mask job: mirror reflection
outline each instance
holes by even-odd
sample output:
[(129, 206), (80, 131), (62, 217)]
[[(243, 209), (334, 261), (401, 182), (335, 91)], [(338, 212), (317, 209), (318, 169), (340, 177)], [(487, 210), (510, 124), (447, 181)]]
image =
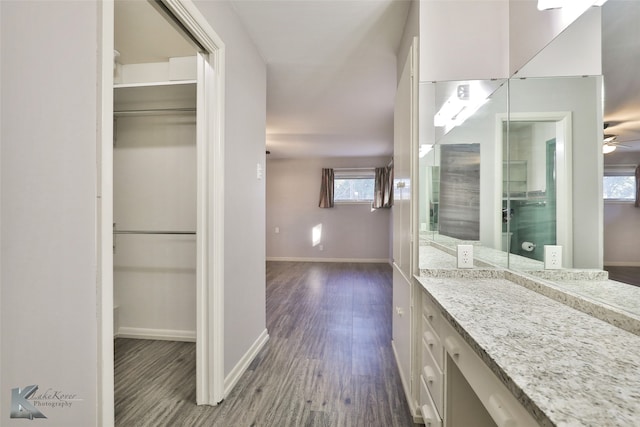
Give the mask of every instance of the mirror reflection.
[[(640, 299), (634, 289), (606, 279), (602, 274), (603, 260), (617, 256), (635, 257), (632, 262), (639, 263), (634, 245), (622, 251), (621, 235), (634, 234), (636, 229), (627, 221), (623, 232), (618, 222), (609, 220), (614, 213), (618, 219), (623, 209), (632, 210), (632, 202), (605, 202), (603, 214), (602, 175), (610, 165), (636, 166), (640, 161), (640, 148), (636, 153), (636, 139), (618, 137), (619, 145), (616, 153), (603, 155), (603, 101), (606, 123), (621, 135), (633, 122), (622, 122), (622, 111), (633, 102), (621, 100), (618, 92), (603, 90), (603, 76), (557, 76), (520, 79), (526, 73), (520, 73), (507, 81), (421, 83), (421, 92), (429, 92), (434, 102), (426, 119), (432, 122), (428, 137), (421, 136), (420, 165), (420, 237), (453, 248), (459, 243), (473, 242), (476, 258), (487, 263), (554, 279), (557, 285), (591, 300), (598, 300), (640, 317)], [(613, 34), (605, 28), (610, 20), (629, 22), (640, 19), (640, 4), (633, 7), (627, 2), (608, 1), (603, 8), (603, 58), (613, 56)], [(462, 114), (463, 120), (451, 113), (448, 119), (435, 117), (453, 95), (465, 97), (476, 84), (485, 88), (486, 101), (472, 107), (473, 114)], [(585, 276), (554, 276), (544, 269), (544, 245), (562, 246), (562, 271), (589, 271)], [(617, 81), (629, 82), (628, 70), (619, 62), (607, 61), (603, 65), (604, 87), (618, 88)], [(627, 35), (623, 43), (618, 39), (615, 43), (625, 46), (625, 57), (640, 51), (640, 43)], [(556, 61), (568, 60), (572, 55), (555, 56)], [(544, 51), (537, 57), (536, 67), (541, 70), (540, 61)], [(455, 198), (450, 194), (461, 191), (464, 196)], [(545, 50), (557, 48), (554, 41)], [(640, 84), (639, 78), (631, 78), (635, 85)], [(617, 96), (610, 100), (609, 92)]]

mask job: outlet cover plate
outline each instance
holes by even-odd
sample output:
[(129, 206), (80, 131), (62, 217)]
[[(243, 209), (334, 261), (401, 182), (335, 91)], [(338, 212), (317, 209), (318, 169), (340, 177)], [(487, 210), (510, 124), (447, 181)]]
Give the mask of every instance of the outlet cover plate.
[(544, 263), (545, 269), (550, 270), (556, 270), (562, 268), (562, 247), (557, 245), (544, 245)]
[(457, 268), (474, 268), (473, 261), (473, 245), (457, 245)]

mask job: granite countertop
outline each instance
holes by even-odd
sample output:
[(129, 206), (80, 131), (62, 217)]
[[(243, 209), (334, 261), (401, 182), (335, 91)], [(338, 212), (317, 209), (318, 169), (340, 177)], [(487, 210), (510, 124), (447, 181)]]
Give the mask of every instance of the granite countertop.
[[(419, 246), (420, 277), (460, 278), (488, 278), (505, 279), (602, 320), (640, 336), (640, 288), (609, 280), (607, 272), (602, 270), (586, 269), (537, 270), (508, 270), (496, 264), (480, 261), (476, 257), (482, 247), (474, 246), (474, 269), (457, 269), (455, 253), (455, 249), (433, 242)], [(503, 255), (505, 253), (487, 248), (484, 255), (494, 253)]]
[(629, 314), (637, 316), (640, 311), (640, 287), (634, 286), (608, 279), (584, 280), (566, 279), (560, 280), (555, 279), (563, 289), (577, 293), (583, 296), (602, 303), (612, 305), (621, 309), (626, 310)]
[(419, 282), (440, 308), (446, 318), (540, 424), (544, 426), (638, 426), (640, 422), (640, 337), (525, 288), (505, 279), (417, 277)]

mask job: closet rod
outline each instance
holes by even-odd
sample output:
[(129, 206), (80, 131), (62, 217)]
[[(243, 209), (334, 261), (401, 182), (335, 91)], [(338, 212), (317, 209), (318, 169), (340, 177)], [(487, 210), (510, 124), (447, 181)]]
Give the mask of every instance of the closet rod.
[(140, 114), (161, 113), (170, 113), (175, 112), (192, 113), (196, 112), (196, 108), (160, 108), (158, 109), (146, 109), (126, 110), (122, 110), (114, 111), (114, 114)]
[(148, 230), (114, 230), (113, 233), (116, 234), (134, 234), (157, 235), (194, 235), (197, 233), (193, 231), (172, 231), (158, 230), (154, 231)]

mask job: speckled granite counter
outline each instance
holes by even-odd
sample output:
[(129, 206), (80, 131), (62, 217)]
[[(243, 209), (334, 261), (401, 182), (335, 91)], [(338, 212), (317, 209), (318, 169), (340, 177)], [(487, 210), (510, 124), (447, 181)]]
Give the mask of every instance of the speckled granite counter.
[(590, 426), (607, 427), (640, 425), (640, 337), (621, 329), (504, 279), (480, 279), (416, 277), (447, 319), (513, 394), (542, 426)]
[[(494, 264), (475, 258), (481, 246), (474, 246), (474, 269), (456, 269), (455, 249), (437, 242), (425, 242), (419, 248), (419, 257), (420, 277), (461, 278), (504, 278), (557, 301), (640, 336), (640, 288), (608, 280), (608, 272), (601, 270), (579, 269), (545, 270), (534, 270), (528, 271), (508, 270), (498, 264)], [(495, 252), (504, 255), (501, 251), (485, 248), (487, 253)]]

